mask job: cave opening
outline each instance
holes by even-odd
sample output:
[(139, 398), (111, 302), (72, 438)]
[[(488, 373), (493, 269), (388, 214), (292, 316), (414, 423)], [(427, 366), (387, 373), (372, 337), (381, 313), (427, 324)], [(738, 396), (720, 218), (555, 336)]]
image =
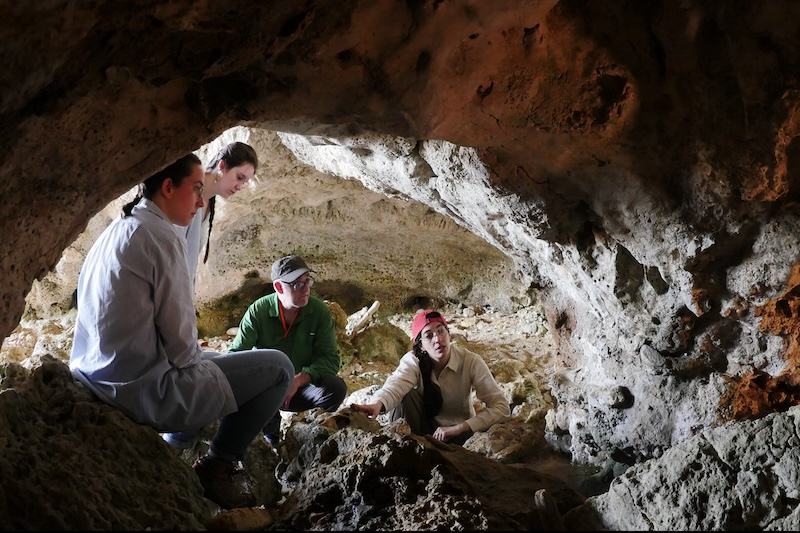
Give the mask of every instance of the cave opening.
[[(337, 304), (345, 372), (353, 392), (375, 390), (408, 347), (409, 315), (418, 306), (442, 306), (455, 339), (483, 356), (507, 398), (513, 418), (459, 450), (404, 434), (403, 425), (364, 419), (351, 412), (311, 413), (286, 420), (286, 456), (275, 456), (262, 441), (246, 459), (260, 499), (289, 505), (251, 513), (258, 525), (318, 529), (577, 529), (599, 524), (608, 529), (799, 529), (798, 459), (800, 227), (796, 202), (800, 130), (799, 3), (788, 1), (762, 3), (698, 2), (457, 1), (224, 3), (173, 1), (156, 3), (20, 2), (5, 6), (0, 47), (7, 64), (0, 74), (0, 191), (4, 199), (0, 221), (0, 338), (4, 338), (0, 368), (0, 516), (9, 528), (190, 529), (215, 526), (190, 467), (154, 433), (101, 404), (74, 383), (64, 362), (69, 349), (73, 283), (92, 238), (119, 212), (108, 204), (164, 165), (223, 134), (244, 135), (265, 154), (259, 182), (220, 204), (209, 260), (200, 267), (196, 304), (206, 344), (223, 349), (249, 300), (270, 290), (269, 259), (291, 252), (302, 253), (319, 272), (318, 294)], [(582, 471), (570, 485), (565, 456)]]

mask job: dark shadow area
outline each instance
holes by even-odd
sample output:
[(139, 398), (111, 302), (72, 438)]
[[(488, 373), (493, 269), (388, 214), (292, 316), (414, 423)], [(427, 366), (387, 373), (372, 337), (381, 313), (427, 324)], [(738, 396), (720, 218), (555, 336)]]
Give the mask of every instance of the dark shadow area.
[(262, 279), (257, 272), (247, 273), (244, 281), (240, 287), (231, 293), (203, 305), (198, 310), (197, 328), (199, 337), (209, 337), (223, 335), (229, 328), (238, 326), (247, 308), (257, 299), (274, 291), (271, 281)]
[(316, 282), (312, 292), (321, 299), (335, 301), (344, 309), (347, 314), (351, 314), (366, 306), (370, 305), (372, 301), (365, 293), (364, 289), (357, 285), (351, 282), (336, 280), (325, 280)]

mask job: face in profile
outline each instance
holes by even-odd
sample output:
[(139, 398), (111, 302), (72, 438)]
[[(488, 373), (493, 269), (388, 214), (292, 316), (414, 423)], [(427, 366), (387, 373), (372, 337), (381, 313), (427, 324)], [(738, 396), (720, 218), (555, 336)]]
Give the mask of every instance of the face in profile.
[(236, 167), (228, 168), (223, 159), (219, 167), (221, 174), (218, 184), (218, 193), (222, 198), (226, 199), (239, 191), (246, 186), (249, 181), (254, 177), (255, 171), (254, 166), (249, 163), (244, 163)]
[(203, 181), (204, 173), (200, 165), (196, 165), (190, 175), (183, 178), (178, 186), (174, 187), (172, 196), (168, 200), (171, 212), (169, 215), (172, 222), (178, 225), (185, 226), (189, 225), (198, 209), (203, 208)]

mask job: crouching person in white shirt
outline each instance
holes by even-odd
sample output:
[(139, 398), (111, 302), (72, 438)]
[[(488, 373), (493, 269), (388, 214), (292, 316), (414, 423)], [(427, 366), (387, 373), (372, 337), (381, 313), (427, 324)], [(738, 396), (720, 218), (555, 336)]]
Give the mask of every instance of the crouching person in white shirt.
[(294, 376), (293, 364), (278, 350), (251, 350), (223, 356), (212, 352), (202, 352), (198, 346), (194, 307), (184, 241), (176, 234), (172, 224), (187, 225), (203, 203), (203, 172), (198, 158), (190, 153), (146, 180), (141, 186), (136, 199), (124, 207), (122, 217), (114, 221), (95, 242), (85, 260), (78, 282), (78, 311), (70, 366), (73, 376), (108, 404), (114, 406), (138, 423), (149, 425), (161, 432), (184, 432), (192, 434), (217, 419), (222, 419), (208, 454), (197, 461), (193, 467), (202, 482), (207, 497), (224, 508), (252, 505), (252, 496), (242, 491), (232, 476), (248, 445), (277, 411)]
[[(510, 413), (509, 404), (484, 361), (477, 355), (465, 349), (452, 344), (446, 320), (437, 310), (425, 310), (418, 313), (412, 320), (411, 331), (413, 349), (402, 357), (399, 366), (389, 377), (383, 386), (373, 397), (373, 403), (350, 405), (353, 409), (373, 417), (385, 411), (389, 411), (391, 421), (404, 417), (414, 433), (420, 435), (432, 435), (435, 439), (462, 445), (473, 432), (486, 430), (492, 425), (507, 418)], [(486, 404), (486, 408), (476, 415), (470, 399), (472, 389), (478, 398)]]

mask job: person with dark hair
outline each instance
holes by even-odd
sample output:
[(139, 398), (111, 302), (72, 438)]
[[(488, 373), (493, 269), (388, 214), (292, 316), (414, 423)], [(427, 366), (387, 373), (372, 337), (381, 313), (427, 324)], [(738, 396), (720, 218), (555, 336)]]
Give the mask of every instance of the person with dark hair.
[(212, 230), (217, 196), (228, 199), (246, 186), (249, 181), (253, 179), (258, 166), (258, 158), (256, 152), (250, 145), (240, 142), (234, 142), (225, 146), (207, 165), (203, 180), (203, 202), (206, 207), (198, 209), (190, 224), (185, 227), (176, 227), (178, 233), (186, 237), (188, 269), (192, 285), (194, 287), (199, 257), (203, 253), (203, 263), (207, 263), (210, 247), (210, 238)]
[(208, 454), (193, 464), (207, 497), (224, 508), (251, 505), (253, 496), (243, 491), (233, 474), (247, 447), (277, 410), (292, 380), (294, 369), (285, 354), (276, 350), (254, 350), (230, 356), (200, 351), (183, 239), (174, 232), (173, 224), (187, 225), (203, 203), (203, 171), (198, 157), (188, 154), (141, 183), (136, 199), (124, 206), (122, 216), (107, 227), (88, 252), (78, 281), (78, 310), (69, 367), (74, 377), (101, 399), (136, 421), (162, 432), (195, 433), (217, 419), (222, 419)]
[[(300, 256), (290, 255), (277, 260), (272, 264), (271, 273), (275, 292), (258, 299), (247, 310), (241, 321), (238, 333), (229, 348), (230, 352), (254, 348), (275, 348), (286, 353), (294, 365), (295, 374), (281, 406), (282, 410), (296, 412), (318, 407), (330, 411), (337, 409), (346, 395), (347, 389), (345, 382), (337, 375), (340, 365), (340, 360), (333, 318), (326, 304), (309, 293), (315, 279), (310, 275), (314, 272)], [(280, 416), (277, 412), (264, 428), (264, 439), (273, 446), (277, 446), (280, 438)]]
[[(484, 361), (477, 355), (452, 343), (445, 317), (436, 310), (429, 309), (416, 313), (411, 325), (412, 350), (402, 357), (398, 367), (387, 379), (382, 388), (373, 395), (371, 404), (351, 404), (353, 409), (373, 417), (387, 410), (392, 421), (405, 417), (414, 434), (432, 435), (435, 439), (462, 445), (472, 433), (485, 430), (510, 415), (509, 404)], [(471, 401), (471, 390), (487, 407), (476, 414)]]

